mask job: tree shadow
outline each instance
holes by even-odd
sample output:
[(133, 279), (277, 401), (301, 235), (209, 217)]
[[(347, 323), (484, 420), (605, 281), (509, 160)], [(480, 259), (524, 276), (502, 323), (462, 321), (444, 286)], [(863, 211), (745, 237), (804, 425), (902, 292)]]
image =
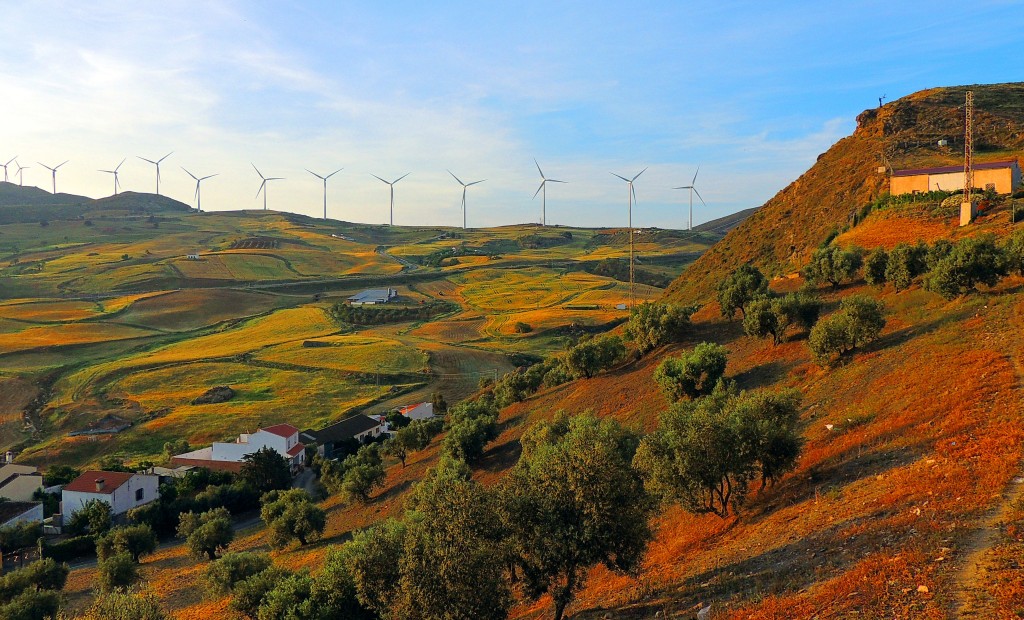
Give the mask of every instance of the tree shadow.
[(777, 383), (784, 379), (794, 367), (795, 363), (775, 360), (751, 368), (731, 377), (741, 390), (749, 390)]

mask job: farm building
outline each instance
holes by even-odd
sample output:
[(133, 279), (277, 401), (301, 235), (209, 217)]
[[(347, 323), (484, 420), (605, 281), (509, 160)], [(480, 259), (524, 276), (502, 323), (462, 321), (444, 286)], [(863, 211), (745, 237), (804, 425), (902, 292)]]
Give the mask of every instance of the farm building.
[(10, 500), (23, 502), (31, 500), (35, 491), (43, 487), (43, 477), (35, 467), (8, 463), (0, 467), (0, 497)]
[(244, 457), (265, 448), (273, 449), (285, 458), (293, 472), (303, 468), (305, 445), (299, 441), (299, 429), (289, 424), (279, 424), (260, 429), (254, 433), (242, 433), (235, 442), (215, 442), (209, 447), (174, 456), (170, 459), (173, 465), (184, 466), (195, 466), (224, 471), (239, 472), (244, 462)]
[(159, 498), (159, 477), (150, 475), (133, 473), (92, 470), (84, 473), (64, 487), (62, 491), (61, 514), (67, 519), (90, 501), (99, 500), (110, 505), (114, 516), (121, 515), (132, 509), (153, 501)]
[(187, 260), (199, 260), (201, 255), (197, 252), (193, 252), (186, 255)]
[(387, 303), (396, 297), (398, 293), (396, 289), (388, 288), (386, 289), (370, 289), (361, 292), (348, 298), (347, 301), (352, 305), (374, 305)]
[(385, 424), (378, 418), (365, 415), (354, 415), (326, 427), (318, 431), (308, 430), (303, 431), (303, 438), (317, 444), (317, 451), (320, 456), (333, 459), (339, 451), (343, 451), (348, 447), (364, 442), (368, 439), (380, 436), (385, 430)]
[(427, 402), (422, 402), (417, 404), (400, 407), (397, 411), (407, 418), (412, 421), (430, 419), (434, 417), (433, 407), (433, 403)]
[(43, 507), (42, 502), (10, 501), (0, 502), (0, 527), (5, 527), (14, 525), (20, 523), (42, 523), (44, 518)]
[[(964, 178), (964, 170), (962, 165), (920, 169), (895, 170), (890, 181), (890, 195), (898, 195), (922, 192), (963, 190)], [(1016, 160), (974, 164), (974, 188), (982, 190), (993, 190), (1000, 194), (1009, 194), (1021, 184), (1021, 170)]]

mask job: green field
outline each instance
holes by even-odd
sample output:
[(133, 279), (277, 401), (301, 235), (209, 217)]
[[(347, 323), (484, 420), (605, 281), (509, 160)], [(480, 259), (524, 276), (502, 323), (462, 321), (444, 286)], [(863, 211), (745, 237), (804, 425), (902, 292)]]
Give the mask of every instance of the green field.
[[(5, 422), (0, 449), (18, 448), (26, 461), (40, 462), (59, 456), (63, 463), (86, 465), (113, 451), (135, 460), (158, 457), (164, 441), (182, 436), (197, 445), (276, 421), (315, 427), (357, 410), (376, 411), (429, 398), (437, 390), (453, 402), (475, 392), (480, 379), (512, 370), (511, 353), (546, 354), (564, 347), (581, 328), (606, 329), (627, 317), (628, 283), (586, 272), (599, 261), (628, 255), (628, 235), (617, 229), (544, 228), (532, 225), (466, 230), (437, 227), (366, 226), (265, 211), (197, 213), (164, 197), (125, 193), (113, 199), (46, 207), (46, 223), (33, 219), (39, 212), (15, 203), (16, 189), (4, 193), (0, 206), (0, 380), (16, 381), (22, 396), (0, 412)], [(328, 310), (360, 289), (386, 287), (399, 289), (398, 307), (416, 308), (429, 301), (448, 302), (453, 310), (428, 320), (352, 325), (337, 322)], [(712, 241), (676, 231), (645, 231), (637, 237), (637, 254), (652, 261), (646, 270), (675, 276)], [(110, 413), (132, 420), (132, 428), (119, 434), (85, 440), (67, 435)], [(232, 385), (238, 396), (219, 405), (191, 405), (193, 399), (216, 385)], [(661, 289), (637, 284), (636, 300), (658, 297)], [(528, 323), (530, 332), (516, 332), (516, 323)], [(32, 428), (14, 424), (25, 414)], [(441, 252), (457, 259), (435, 260)]]

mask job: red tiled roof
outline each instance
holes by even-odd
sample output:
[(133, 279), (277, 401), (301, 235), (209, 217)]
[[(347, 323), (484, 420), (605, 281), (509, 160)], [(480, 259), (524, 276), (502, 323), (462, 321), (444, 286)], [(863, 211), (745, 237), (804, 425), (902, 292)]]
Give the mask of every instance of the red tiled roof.
[(260, 429), (266, 432), (287, 438), (290, 437), (299, 432), (299, 429), (289, 424), (279, 424)]
[[(113, 472), (97, 470), (91, 470), (84, 473), (63, 488), (67, 491), (92, 493), (111, 494), (115, 490), (127, 482), (134, 474), (125, 472)], [(100, 491), (97, 491), (96, 482), (100, 479), (104, 480)]]
[(305, 447), (304, 443), (297, 443), (294, 447), (287, 452), (289, 457), (293, 457), (304, 451)]
[(417, 404), (404, 406), (399, 409), (400, 413), (404, 415), (417, 408), (429, 403), (423, 402)]
[[(958, 172), (962, 172), (964, 168), (963, 165), (956, 165), (942, 167), (915, 169), (897, 170), (893, 172), (893, 176), (897, 177), (910, 176), (915, 176), (929, 174), (945, 174)], [(1017, 161), (1013, 160), (996, 162), (974, 163), (972, 166), (974, 170), (999, 169), (1012, 167), (1017, 165)]]

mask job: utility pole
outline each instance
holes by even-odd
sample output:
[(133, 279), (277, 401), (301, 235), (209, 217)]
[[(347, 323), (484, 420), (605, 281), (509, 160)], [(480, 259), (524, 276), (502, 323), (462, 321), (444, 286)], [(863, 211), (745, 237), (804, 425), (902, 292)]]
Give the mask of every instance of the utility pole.
[(964, 200), (961, 206), (960, 226), (965, 226), (971, 223), (975, 215), (975, 210), (972, 196), (973, 188), (973, 91), (967, 91), (965, 105), (965, 145), (964, 168)]

